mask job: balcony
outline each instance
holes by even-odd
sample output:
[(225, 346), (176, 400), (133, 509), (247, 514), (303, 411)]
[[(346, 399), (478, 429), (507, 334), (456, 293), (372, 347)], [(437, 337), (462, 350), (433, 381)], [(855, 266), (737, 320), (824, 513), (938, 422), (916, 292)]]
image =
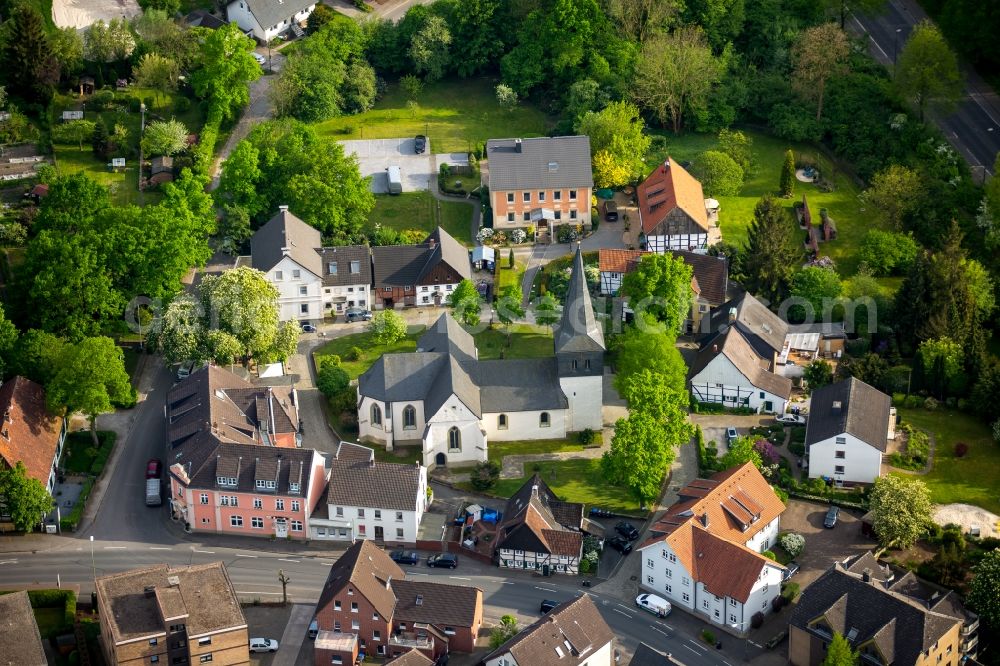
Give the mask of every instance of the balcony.
[(432, 651), (434, 646), (434, 639), (425, 634), (415, 634), (411, 632), (398, 632), (391, 635), (388, 642), (390, 646), (409, 648), (414, 648), (420, 650), (427, 650)]
[(964, 653), (972, 652), (978, 644), (978, 636), (974, 636), (967, 638), (965, 638), (961, 644), (961, 651)]
[(971, 634), (977, 630), (979, 626), (979, 620), (977, 616), (975, 619), (963, 625), (961, 632), (963, 637)]

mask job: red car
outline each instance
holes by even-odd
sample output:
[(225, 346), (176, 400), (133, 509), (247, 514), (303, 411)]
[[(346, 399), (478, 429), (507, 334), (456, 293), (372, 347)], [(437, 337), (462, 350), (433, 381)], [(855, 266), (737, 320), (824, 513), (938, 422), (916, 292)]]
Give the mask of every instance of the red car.
[(146, 475), (146, 479), (158, 479), (161, 477), (162, 463), (160, 459), (153, 458), (149, 460), (147, 464)]

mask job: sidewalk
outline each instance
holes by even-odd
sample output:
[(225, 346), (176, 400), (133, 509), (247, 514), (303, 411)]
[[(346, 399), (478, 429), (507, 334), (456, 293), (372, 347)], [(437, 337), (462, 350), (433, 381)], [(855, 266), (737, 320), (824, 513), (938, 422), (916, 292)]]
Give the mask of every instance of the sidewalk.
[(315, 609), (315, 605), (303, 604), (295, 604), (292, 609), (290, 617), (279, 641), (280, 648), (274, 656), (270, 666), (295, 666), (304, 640)]

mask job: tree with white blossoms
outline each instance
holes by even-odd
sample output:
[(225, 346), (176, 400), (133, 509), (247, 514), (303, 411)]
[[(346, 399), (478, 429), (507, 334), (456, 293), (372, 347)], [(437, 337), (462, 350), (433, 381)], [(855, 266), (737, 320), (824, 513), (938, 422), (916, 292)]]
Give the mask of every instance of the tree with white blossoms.
[(893, 476), (884, 476), (876, 480), (870, 495), (870, 503), (874, 529), (883, 548), (897, 548), (904, 549), (913, 545), (924, 531), (927, 523), (931, 521), (932, 511), (929, 490), (923, 481)]
[(492, 239), (494, 235), (494, 229), (487, 227), (483, 227), (477, 232), (476, 237), (477, 242), (481, 244), (486, 244), (486, 242)]
[(780, 543), (787, 553), (793, 558), (797, 557), (803, 551), (805, 543), (805, 537), (796, 533), (787, 533), (780, 538)]
[(511, 233), (511, 241), (515, 244), (519, 244), (524, 242), (526, 238), (526, 232), (522, 229), (514, 229)]
[(499, 83), (495, 89), (496, 96), (499, 106), (506, 111), (510, 111), (517, 107), (518, 101), (518, 96), (515, 90), (504, 83)]

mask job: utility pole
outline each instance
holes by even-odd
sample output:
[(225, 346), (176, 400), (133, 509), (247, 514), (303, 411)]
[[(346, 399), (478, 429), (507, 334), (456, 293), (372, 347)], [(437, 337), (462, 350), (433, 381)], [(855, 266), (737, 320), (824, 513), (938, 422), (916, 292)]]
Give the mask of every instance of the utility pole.
[(92, 562), (92, 569), (93, 577), (95, 584), (96, 589), (96, 565), (94, 553), (94, 538), (91, 534), (89, 538), (91, 548)]
[(895, 78), (897, 70), (896, 63), (897, 65), (898, 44), (899, 38), (902, 28), (896, 28), (894, 35), (893, 58), (893, 77)]
[(283, 605), (287, 605), (287, 585), (290, 581), (290, 578), (283, 573), (283, 570), (279, 570), (278, 579), (282, 586)]

